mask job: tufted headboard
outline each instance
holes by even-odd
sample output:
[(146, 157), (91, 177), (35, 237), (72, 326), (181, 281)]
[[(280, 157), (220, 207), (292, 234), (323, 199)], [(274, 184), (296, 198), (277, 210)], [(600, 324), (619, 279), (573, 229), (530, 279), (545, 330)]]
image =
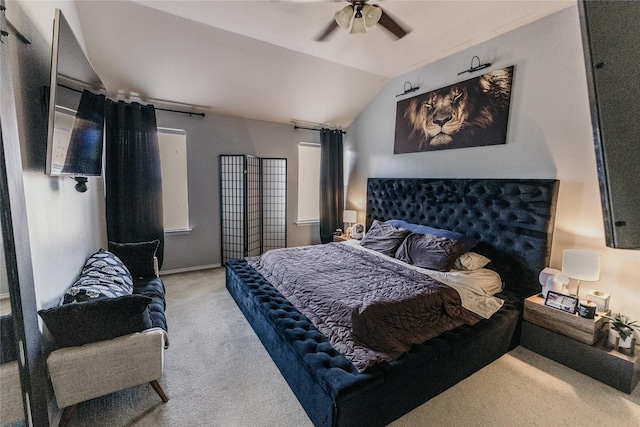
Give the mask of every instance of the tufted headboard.
[(549, 179), (438, 179), (394, 178), (369, 178), (367, 188), (367, 230), (375, 218), (379, 220), (400, 219), (410, 222), (455, 231), (477, 239), (481, 242), (473, 250), (490, 258), (492, 262), (487, 266), (500, 274), (506, 289), (525, 297), (541, 291), (538, 279), (539, 272), (548, 265), (550, 254), (559, 181)]

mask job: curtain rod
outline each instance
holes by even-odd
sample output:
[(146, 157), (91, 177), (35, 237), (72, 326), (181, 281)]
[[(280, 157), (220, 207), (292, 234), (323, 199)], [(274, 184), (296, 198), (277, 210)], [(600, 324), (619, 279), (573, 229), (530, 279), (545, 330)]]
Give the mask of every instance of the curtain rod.
[[(157, 110), (175, 113), (183, 114), (187, 114), (190, 116), (194, 115), (198, 116), (205, 117), (205, 113), (192, 112), (186, 111), (182, 111), (178, 110), (161, 108), (153, 106), (155, 110)], [(58, 84), (58, 85), (67, 89), (78, 93), (82, 93), (82, 91), (62, 84)]]
[[(299, 129), (315, 131), (320, 131), (324, 128), (319, 129), (315, 128), (302, 127), (297, 125), (294, 125), (294, 129)], [(338, 131), (339, 131), (343, 134), (346, 134), (346, 131), (339, 129), (332, 129)]]
[(175, 113), (186, 114), (187, 114), (190, 116), (194, 115), (198, 116), (205, 117), (205, 113), (201, 113), (184, 111), (169, 109), (165, 109), (163, 108), (153, 107), (157, 110)]

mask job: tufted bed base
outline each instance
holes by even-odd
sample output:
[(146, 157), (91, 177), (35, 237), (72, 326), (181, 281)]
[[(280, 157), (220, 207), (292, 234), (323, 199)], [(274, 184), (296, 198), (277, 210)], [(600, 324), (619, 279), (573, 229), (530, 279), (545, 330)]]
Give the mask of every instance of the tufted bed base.
[(368, 183), (367, 222), (395, 218), (461, 232), (481, 240), (478, 251), (497, 261), (495, 268), (505, 281), (505, 291), (498, 295), (506, 300), (504, 306), (490, 318), (471, 326), (462, 326), (414, 347), (396, 361), (376, 365), (361, 374), (329, 345), (326, 338), (267, 281), (243, 260), (227, 261), (227, 288), (293, 391), (315, 426), (380, 426), (388, 424), (500, 357), (518, 344), (523, 298), (538, 291), (536, 275), (548, 262), (558, 184), (553, 180), (442, 180), (420, 179), (371, 179)]

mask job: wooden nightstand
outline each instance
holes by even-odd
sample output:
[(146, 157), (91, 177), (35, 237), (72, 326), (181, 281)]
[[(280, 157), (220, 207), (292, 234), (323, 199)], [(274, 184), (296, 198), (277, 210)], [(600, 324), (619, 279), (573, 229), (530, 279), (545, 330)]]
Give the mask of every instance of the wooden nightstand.
[(542, 296), (536, 295), (525, 300), (521, 338), (521, 345), (526, 348), (629, 394), (640, 380), (640, 349), (636, 348), (634, 356), (614, 351), (607, 341), (607, 328), (606, 319), (600, 316), (593, 319), (586, 319), (545, 305)]
[(343, 242), (348, 240), (349, 239), (345, 236), (347, 235), (333, 235), (333, 242)]
[(588, 319), (581, 317), (577, 314), (573, 314), (554, 308), (545, 305), (545, 299), (540, 295), (535, 295), (525, 299), (524, 320), (587, 344), (591, 345), (597, 342), (605, 335), (607, 330), (606, 319), (596, 314), (595, 319)]

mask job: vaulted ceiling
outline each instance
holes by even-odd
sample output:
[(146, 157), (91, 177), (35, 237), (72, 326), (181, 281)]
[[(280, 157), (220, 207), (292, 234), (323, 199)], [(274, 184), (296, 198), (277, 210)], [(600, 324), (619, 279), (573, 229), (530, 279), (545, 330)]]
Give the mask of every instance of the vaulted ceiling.
[(378, 25), (368, 29), (367, 34), (355, 35), (339, 28), (324, 42), (313, 40), (331, 21), (335, 12), (347, 5), (344, 1), (299, 1), (277, 0), (247, 1), (176, 1), (166, 0), (104, 1), (75, 1), (89, 58), (111, 94), (168, 105), (189, 110), (191, 105), (222, 114), (287, 123), (294, 121), (319, 123), (347, 127), (388, 81), (393, 78), (575, 4), (575, 0), (417, 1), (371, 0), (412, 32), (398, 41)]

